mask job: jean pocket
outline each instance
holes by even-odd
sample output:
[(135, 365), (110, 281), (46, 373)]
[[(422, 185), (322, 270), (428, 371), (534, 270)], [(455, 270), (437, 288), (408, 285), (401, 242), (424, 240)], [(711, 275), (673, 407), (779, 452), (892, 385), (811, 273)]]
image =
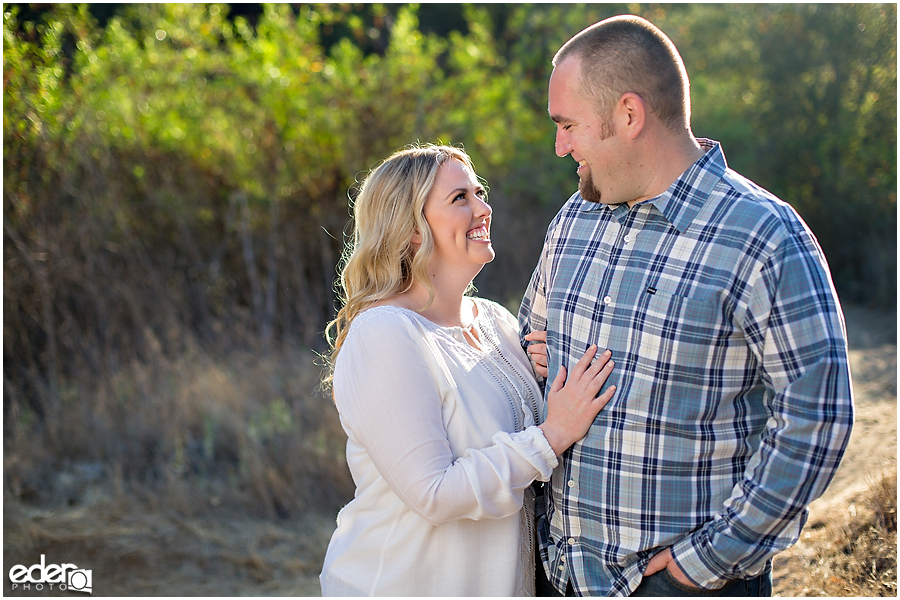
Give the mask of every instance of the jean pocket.
[(672, 575), (668, 568), (662, 571), (667, 586), (681, 593), (672, 593), (673, 596), (716, 596), (720, 595), (721, 589), (711, 590), (700, 588), (682, 583)]

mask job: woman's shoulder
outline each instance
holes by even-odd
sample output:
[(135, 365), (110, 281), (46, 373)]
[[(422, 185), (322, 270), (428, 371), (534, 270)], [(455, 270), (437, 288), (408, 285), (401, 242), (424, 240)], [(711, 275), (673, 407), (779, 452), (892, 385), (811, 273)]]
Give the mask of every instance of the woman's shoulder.
[(416, 312), (406, 308), (389, 304), (382, 304), (375, 306), (369, 307), (355, 317), (350, 328), (351, 334), (354, 329), (358, 330), (395, 329), (400, 328), (405, 329), (415, 325), (419, 322)]
[(374, 339), (389, 337), (395, 339), (397, 343), (405, 345), (411, 343), (418, 345), (425, 343), (425, 338), (435, 334), (438, 326), (423, 317), (415, 311), (404, 307), (391, 304), (382, 304), (370, 307), (356, 316), (350, 326), (345, 344), (351, 340), (367, 345)]
[(472, 297), (479, 311), (479, 315), (494, 320), (499, 319), (508, 322), (516, 322), (515, 316), (506, 308), (502, 305), (494, 301), (488, 299), (477, 297)]
[(408, 357), (423, 353), (427, 344), (428, 330), (415, 316), (414, 312), (395, 306), (386, 305), (368, 308), (353, 319), (338, 356), (336, 365), (351, 360), (378, 361), (382, 359), (394, 360), (400, 357)]

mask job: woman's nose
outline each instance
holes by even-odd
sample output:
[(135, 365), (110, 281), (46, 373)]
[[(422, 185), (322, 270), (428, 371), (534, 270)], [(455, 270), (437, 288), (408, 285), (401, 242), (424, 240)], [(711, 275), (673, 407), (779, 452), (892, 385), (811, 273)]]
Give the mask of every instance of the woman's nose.
[(490, 205), (482, 199), (478, 199), (475, 213), (477, 217), (488, 217), (492, 215), (492, 209)]

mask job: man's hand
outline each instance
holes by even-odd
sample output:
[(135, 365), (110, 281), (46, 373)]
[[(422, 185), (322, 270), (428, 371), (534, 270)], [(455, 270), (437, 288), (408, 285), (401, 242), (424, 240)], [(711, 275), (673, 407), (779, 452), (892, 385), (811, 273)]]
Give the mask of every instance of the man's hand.
[(525, 341), (538, 342), (532, 344), (527, 347), (527, 354), (533, 365), (535, 373), (546, 379), (548, 376), (548, 366), (547, 347), (546, 343), (547, 335), (547, 331), (534, 331), (525, 336)]
[(687, 578), (674, 560), (670, 548), (666, 549), (658, 553), (651, 558), (644, 573), (645, 577), (652, 575), (665, 569), (668, 569), (671, 575), (679, 582), (688, 587), (700, 589)]

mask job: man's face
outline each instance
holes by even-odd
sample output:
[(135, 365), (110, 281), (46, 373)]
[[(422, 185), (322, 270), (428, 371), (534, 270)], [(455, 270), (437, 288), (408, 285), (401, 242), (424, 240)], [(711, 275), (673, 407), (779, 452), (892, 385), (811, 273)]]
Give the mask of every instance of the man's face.
[(576, 55), (567, 58), (555, 68), (550, 78), (548, 107), (550, 116), (557, 124), (555, 151), (558, 156), (563, 157), (569, 154), (578, 162), (579, 190), (585, 201), (608, 204), (616, 204), (633, 199), (622, 196), (623, 192), (620, 184), (626, 170), (623, 148), (617, 135), (612, 117), (605, 120), (598, 117), (595, 101), (583, 93), (580, 82), (581, 58)]

